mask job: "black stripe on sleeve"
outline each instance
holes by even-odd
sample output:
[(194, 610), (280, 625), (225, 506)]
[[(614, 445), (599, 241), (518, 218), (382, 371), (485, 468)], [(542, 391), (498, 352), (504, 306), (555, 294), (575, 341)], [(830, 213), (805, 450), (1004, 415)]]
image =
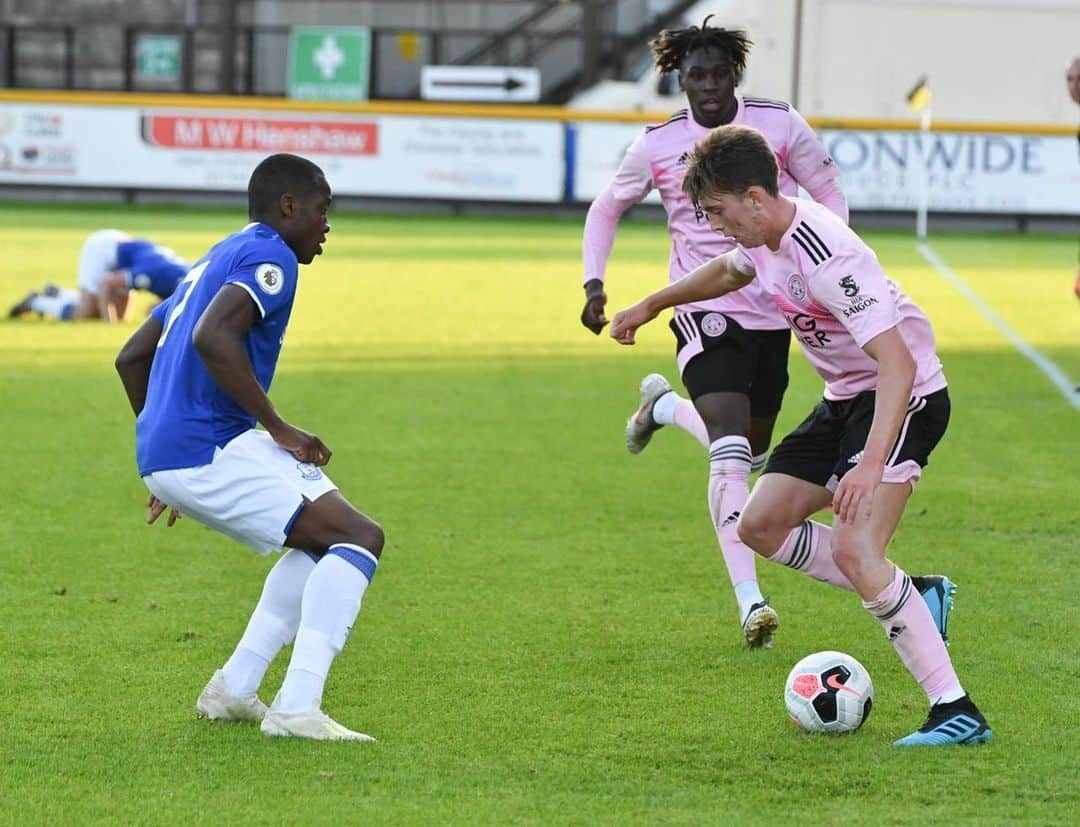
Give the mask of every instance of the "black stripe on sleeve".
[(776, 108), (786, 111), (790, 110), (790, 104), (782, 101), (749, 96), (743, 96), (744, 105), (750, 106)]
[(793, 231), (792, 237), (803, 250), (815, 266), (821, 264), (824, 260), (817, 248), (813, 246), (812, 242), (805, 238), (801, 233), (801, 225)]
[(831, 252), (816, 233), (813, 230), (804, 220), (800, 225), (802, 227), (824, 252), (826, 258), (831, 257)]
[(646, 126), (645, 130), (647, 133), (664, 127), (677, 122), (685, 121), (688, 117), (687, 110), (679, 110), (666, 121), (660, 124), (657, 124)]

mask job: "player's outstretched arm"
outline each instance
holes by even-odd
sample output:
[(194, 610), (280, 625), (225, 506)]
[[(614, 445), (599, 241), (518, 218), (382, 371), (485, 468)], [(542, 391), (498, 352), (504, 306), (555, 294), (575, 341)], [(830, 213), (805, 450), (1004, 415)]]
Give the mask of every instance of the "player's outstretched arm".
[(302, 462), (324, 465), (330, 460), (331, 451), (318, 437), (291, 425), (280, 416), (255, 376), (245, 345), (245, 337), (257, 320), (258, 310), (250, 296), (241, 286), (225, 284), (207, 307), (194, 328), (192, 342), (211, 376), (221, 389), (263, 426), (278, 444)]
[(612, 323), (611, 336), (622, 344), (634, 344), (636, 329), (654, 319), (664, 309), (692, 302), (718, 297), (742, 288), (752, 280), (754, 276), (743, 272), (735, 265), (737, 251), (730, 251), (700, 266), (679, 280), (646, 297), (631, 307), (616, 314)]
[(598, 336), (608, 322), (604, 312), (607, 298), (604, 288), (604, 276), (607, 263), (613, 248), (617, 228), (621, 217), (630, 207), (644, 198), (653, 187), (651, 164), (642, 133), (627, 150), (614, 177), (592, 202), (585, 218), (582, 251), (586, 300), (580, 316), (581, 324)]
[(851, 523), (857, 518), (870, 519), (874, 493), (880, 483), (887, 456), (895, 442), (906, 413), (916, 373), (915, 362), (906, 343), (895, 326), (870, 339), (862, 348), (878, 363), (878, 380), (872, 424), (858, 465), (846, 474), (840, 482), (834, 495), (834, 512), (841, 521)]
[(162, 323), (151, 315), (129, 339), (116, 357), (115, 366), (135, 415), (140, 414), (144, 406), (151, 367), (156, 351), (157, 343), (162, 331)]

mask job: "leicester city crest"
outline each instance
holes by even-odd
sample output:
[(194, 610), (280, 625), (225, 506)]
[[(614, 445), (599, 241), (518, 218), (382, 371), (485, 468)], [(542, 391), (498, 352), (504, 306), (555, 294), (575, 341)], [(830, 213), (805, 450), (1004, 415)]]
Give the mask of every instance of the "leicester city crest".
[(790, 295), (797, 300), (803, 300), (806, 296), (806, 288), (802, 278), (799, 274), (792, 274), (789, 278), (787, 287)]
[(727, 324), (726, 319), (721, 313), (709, 313), (702, 318), (701, 323), (701, 329), (707, 335), (715, 338), (722, 336), (726, 329)]

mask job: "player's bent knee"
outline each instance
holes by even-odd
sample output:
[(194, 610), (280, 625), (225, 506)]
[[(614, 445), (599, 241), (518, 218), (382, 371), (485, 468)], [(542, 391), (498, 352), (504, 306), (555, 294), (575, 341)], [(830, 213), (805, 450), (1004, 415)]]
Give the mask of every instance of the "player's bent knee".
[(385, 544), (385, 532), (379, 524), (360, 514), (361, 520), (353, 529), (354, 537), (352, 541), (369, 551), (374, 557), (379, 558)]
[(291, 548), (301, 548), (320, 555), (336, 544), (343, 543), (359, 546), (378, 559), (385, 544), (385, 533), (381, 526), (359, 511), (335, 490), (304, 506), (286, 540)]
[(858, 547), (855, 543), (842, 539), (838, 539), (834, 532), (832, 550), (832, 558), (838, 569), (850, 580), (854, 582), (858, 581), (862, 565), (862, 556)]
[(759, 509), (751, 509), (742, 514), (736, 526), (739, 538), (745, 545), (762, 557), (772, 559), (782, 547), (792, 529), (782, 521), (771, 518), (767, 512)]
[(759, 515), (752, 512), (744, 512), (740, 517), (736, 526), (737, 533), (741, 542), (759, 553), (768, 546), (767, 539), (771, 532), (767, 521), (763, 515)]

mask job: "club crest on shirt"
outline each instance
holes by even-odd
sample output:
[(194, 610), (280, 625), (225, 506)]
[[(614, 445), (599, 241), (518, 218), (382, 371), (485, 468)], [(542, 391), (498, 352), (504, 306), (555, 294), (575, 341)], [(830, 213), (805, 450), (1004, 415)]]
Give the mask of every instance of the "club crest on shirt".
[(709, 313), (701, 319), (701, 328), (704, 333), (712, 337), (717, 337), (722, 336), (726, 329), (727, 323), (726, 319), (722, 314), (716, 313)]
[(309, 481), (315, 481), (321, 479), (323, 475), (322, 471), (313, 464), (304, 462), (297, 462), (297, 468), (302, 478)]
[(284, 276), (282, 271), (278, 266), (269, 263), (265, 263), (258, 266), (255, 275), (256, 282), (262, 291), (270, 295), (276, 295), (281, 291), (284, 285)]
[(803, 300), (806, 296), (806, 288), (801, 276), (798, 274), (792, 274), (789, 278), (787, 287), (790, 294), (795, 300)]
[(144, 290), (149, 289), (151, 281), (150, 277), (145, 274), (139, 274), (133, 278), (133, 285), (135, 288)]

